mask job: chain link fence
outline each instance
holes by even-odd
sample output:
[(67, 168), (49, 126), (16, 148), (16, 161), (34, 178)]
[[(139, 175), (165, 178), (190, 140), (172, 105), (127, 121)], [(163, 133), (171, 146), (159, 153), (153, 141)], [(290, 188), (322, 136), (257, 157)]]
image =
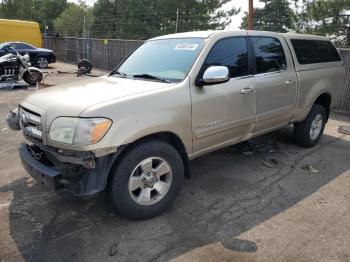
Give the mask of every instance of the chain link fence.
[(345, 64), (345, 69), (346, 73), (345, 82), (344, 86), (343, 93), (340, 105), (337, 107), (335, 111), (339, 113), (343, 113), (350, 114), (350, 49), (340, 49), (340, 53)]
[(94, 67), (106, 70), (110, 70), (116, 67), (126, 56), (143, 43), (143, 41), (139, 40), (108, 39), (81, 38), (71, 37), (44, 37), (43, 44), (46, 48), (53, 50), (58, 60), (71, 63), (77, 63), (78, 60), (83, 58), (88, 59), (93, 63)]

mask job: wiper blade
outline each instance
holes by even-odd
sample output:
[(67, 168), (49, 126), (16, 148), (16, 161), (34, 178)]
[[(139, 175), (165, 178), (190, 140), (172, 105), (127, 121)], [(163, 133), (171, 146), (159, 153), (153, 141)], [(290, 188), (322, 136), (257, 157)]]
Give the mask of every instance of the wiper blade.
[(125, 78), (128, 76), (126, 74), (117, 70), (113, 71), (109, 74), (112, 75), (116, 75), (116, 74), (121, 76), (121, 77)]
[(146, 74), (137, 74), (132, 76), (135, 78), (139, 78), (152, 79), (167, 83), (171, 83), (171, 81), (167, 80), (167, 79), (156, 76), (150, 74), (144, 73)]

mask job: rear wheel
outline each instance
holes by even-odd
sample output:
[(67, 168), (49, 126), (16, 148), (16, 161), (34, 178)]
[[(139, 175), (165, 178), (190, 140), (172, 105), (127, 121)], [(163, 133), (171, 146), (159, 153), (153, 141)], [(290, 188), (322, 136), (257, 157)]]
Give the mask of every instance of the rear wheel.
[(138, 144), (129, 149), (119, 161), (112, 172), (112, 180), (109, 186), (110, 192), (114, 205), (120, 214), (131, 219), (146, 219), (157, 215), (169, 208), (175, 199), (181, 187), (184, 176), (184, 170), (182, 158), (176, 149), (169, 144), (162, 141), (154, 140), (150, 140)]
[(305, 147), (311, 147), (317, 144), (321, 138), (323, 133), (326, 121), (326, 111), (324, 107), (318, 104), (314, 104), (305, 120), (302, 122), (294, 124), (294, 141), (299, 145)]
[(47, 68), (48, 64), (48, 61), (46, 57), (40, 56), (39, 58), (38, 56), (36, 63), (37, 67), (42, 68), (40, 69)]

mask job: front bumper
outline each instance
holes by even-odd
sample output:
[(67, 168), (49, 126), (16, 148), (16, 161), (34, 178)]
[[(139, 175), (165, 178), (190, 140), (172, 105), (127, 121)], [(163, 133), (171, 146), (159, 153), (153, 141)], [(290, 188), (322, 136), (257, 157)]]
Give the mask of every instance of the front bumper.
[[(101, 157), (94, 159), (96, 165), (92, 168), (88, 168), (80, 164), (65, 162), (63, 162), (56, 157), (52, 152), (43, 150), (39, 147), (35, 145), (21, 144), (19, 148), (19, 155), (22, 163), (26, 171), (39, 183), (52, 190), (63, 190), (71, 192), (73, 195), (80, 196), (92, 195), (105, 189), (107, 185), (108, 175), (110, 172), (111, 168), (121, 151), (117, 152)], [(84, 159), (82, 158), (78, 161), (80, 157), (65, 157), (64, 161), (80, 162), (83, 163)], [(83, 152), (81, 156), (85, 155)]]
[(27, 172), (29, 174), (37, 181), (50, 189), (54, 190), (63, 189), (63, 185), (59, 182), (62, 177), (62, 173), (50, 168), (42, 163), (33, 156), (27, 144), (21, 144), (19, 150), (19, 155), (23, 166)]
[[(14, 130), (19, 130), (23, 127), (23, 133), (26, 139), (34, 144), (31, 145), (25, 144), (21, 144), (19, 148), (19, 156), (26, 171), (36, 180), (41, 184), (53, 190), (66, 190), (78, 196), (91, 195), (96, 193), (105, 189), (107, 185), (108, 176), (113, 164), (124, 148), (123, 146), (119, 147), (102, 148), (92, 151), (79, 151), (67, 150), (45, 145), (42, 140), (34, 137), (26, 132), (27, 127), (23, 125), (23, 116), (21, 116), (22, 124), (20, 124), (20, 119), (18, 111), (11, 111), (7, 117), (7, 121), (10, 128)], [(41, 117), (36, 115), (32, 117), (28, 117), (34, 127), (39, 130), (38, 123), (40, 124), (40, 120), (32, 123), (36, 117)], [(29, 116), (34, 114), (29, 112)]]

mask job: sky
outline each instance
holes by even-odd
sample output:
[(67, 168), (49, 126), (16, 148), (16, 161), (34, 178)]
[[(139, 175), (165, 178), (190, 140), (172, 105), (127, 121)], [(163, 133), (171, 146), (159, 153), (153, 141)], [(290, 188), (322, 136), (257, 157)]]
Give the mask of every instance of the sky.
[[(244, 12), (247, 12), (248, 10), (248, 0), (232, 0), (231, 2), (226, 4), (226, 6), (224, 6), (224, 9), (230, 9), (233, 5), (236, 9), (241, 8), (241, 12), (231, 18), (231, 24), (225, 29), (234, 30), (238, 30), (242, 20), (243, 15), (244, 17)], [(262, 3), (258, 1), (260, 0), (253, 0), (253, 3), (254, 7), (262, 7), (265, 5)]]
[[(231, 20), (232, 20), (231, 24), (225, 29), (234, 30), (238, 30), (241, 23), (241, 21), (245, 11), (248, 11), (248, 0), (231, 0), (231, 2), (226, 4), (223, 8), (224, 9), (229, 9), (233, 6), (238, 9), (239, 8), (241, 8), (241, 12), (237, 15), (233, 16)], [(260, 3), (259, 0), (253, 0), (254, 4), (254, 7), (263, 7), (263, 3)], [(92, 6), (96, 0), (85, 0), (85, 1), (87, 4)], [(73, 2), (77, 3), (79, 1), (77, 0), (68, 0), (68, 2)]]

